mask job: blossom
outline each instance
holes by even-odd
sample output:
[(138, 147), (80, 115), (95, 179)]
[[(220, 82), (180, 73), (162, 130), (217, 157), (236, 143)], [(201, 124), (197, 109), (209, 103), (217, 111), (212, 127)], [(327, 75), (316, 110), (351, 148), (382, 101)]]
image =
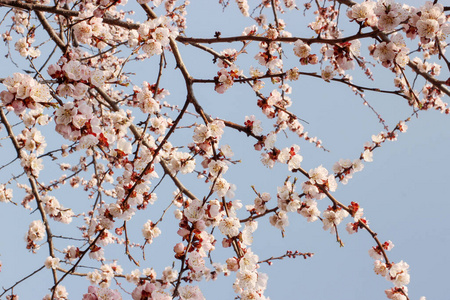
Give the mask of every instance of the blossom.
[(330, 82), (330, 80), (334, 78), (335, 74), (336, 75), (334, 70), (332, 66), (326, 66), (321, 72), (321, 76), (325, 81)]
[(225, 126), (224, 122), (221, 120), (214, 120), (214, 121), (208, 124), (208, 126), (211, 137), (218, 139), (220, 139), (223, 133), (224, 133), (223, 129)]
[(97, 69), (91, 73), (89, 78), (92, 85), (93, 85), (100, 88), (105, 84), (106, 77), (105, 72)]
[(240, 270), (251, 271), (255, 271), (257, 268), (257, 263), (259, 260), (259, 256), (252, 252), (252, 251), (249, 247), (239, 261), (239, 266)]
[(284, 0), (284, 2), (285, 6), (291, 10), (295, 8), (296, 8), (295, 0)]
[(242, 289), (248, 289), (252, 290), (255, 289), (257, 281), (257, 276), (258, 276), (256, 271), (243, 270), (239, 270), (236, 275), (237, 283)]
[(193, 139), (195, 143), (201, 143), (205, 142), (205, 140), (211, 136), (211, 133), (209, 129), (206, 125), (202, 124), (200, 125), (198, 125), (194, 130), (194, 134)]
[(320, 215), (320, 211), (317, 207), (317, 202), (313, 199), (307, 199), (306, 201), (301, 203), (301, 207), (298, 209), (298, 213), (299, 213), (306, 218), (308, 222), (313, 222), (317, 220)]
[(195, 272), (199, 272), (205, 269), (205, 262), (202, 255), (197, 251), (194, 251), (189, 253), (187, 262), (188, 262), (189, 267)]
[(178, 276), (178, 272), (177, 270), (173, 270), (172, 267), (166, 267), (163, 272), (162, 280), (165, 282), (172, 282), (176, 280)]
[(363, 152), (362, 157), (364, 160), (364, 161), (368, 162), (372, 162), (373, 160), (373, 152), (368, 149), (367, 149)]
[(299, 57), (302, 58), (306, 58), (309, 56), (311, 49), (309, 45), (304, 43), (300, 40), (297, 40), (294, 44), (294, 54)]
[(68, 299), (68, 292), (67, 292), (65, 287), (61, 285), (57, 285), (54, 292), (54, 297), (51, 299), (58, 300), (64, 300)]
[(374, 10), (376, 3), (371, 1), (364, 1), (364, 2), (353, 5), (349, 13), (349, 17), (353, 19), (355, 19), (360, 22), (364, 22), (364, 21), (372, 19), (375, 17)]
[(9, 189), (7, 189), (5, 184), (0, 184), (0, 202), (8, 202), (12, 200), (13, 194), (13, 190), (8, 188)]
[(194, 199), (189, 202), (185, 203), (187, 204), (185, 209), (184, 210), (184, 214), (187, 219), (191, 222), (194, 222), (202, 219), (204, 212), (203, 206), (201, 201), (197, 199)]
[(208, 165), (208, 168), (210, 175), (214, 177), (225, 174), (228, 169), (228, 165), (223, 161), (212, 160)]
[(220, 197), (224, 197), (229, 191), (231, 187), (230, 183), (229, 183), (223, 178), (218, 178), (215, 182), (213, 189), (217, 194)]
[(223, 219), (222, 219), (219, 224), (219, 229), (221, 233), (227, 236), (233, 237), (238, 235), (239, 233), (239, 229), (241, 226), (239, 219), (235, 217), (228, 217)]
[(308, 174), (310, 179), (308, 180), (313, 184), (324, 184), (328, 177), (328, 171), (329, 170), (325, 169), (322, 165), (314, 169), (311, 169)]
[(45, 260), (44, 264), (46, 268), (50, 269), (55, 269), (60, 266), (59, 265), (60, 259), (56, 257), (54, 258), (50, 256)]
[(147, 241), (148, 243), (152, 243), (153, 238), (157, 237), (161, 234), (161, 230), (152, 222), (149, 219), (144, 225), (142, 229), (142, 233), (144, 237)]
[(247, 0), (236, 0), (238, 6), (242, 14), (247, 17), (249, 16), (249, 11), (248, 13), (249, 7)]
[(250, 129), (253, 134), (258, 136), (259, 135), (263, 132), (263, 129), (261, 125), (261, 121), (256, 119), (257, 118), (253, 115), (249, 116), (246, 116), (245, 119), (244, 125), (248, 128)]
[(331, 209), (327, 209), (323, 214), (323, 229), (326, 230), (330, 229), (332, 233), (336, 231), (336, 226), (340, 224), (343, 219), (348, 216), (348, 212), (342, 209), (336, 210)]
[(136, 284), (138, 284), (140, 279), (141, 273), (139, 269), (135, 269), (130, 273), (125, 276), (126, 280), (129, 282)]
[(406, 285), (409, 284), (410, 280), (410, 276), (408, 272), (409, 266), (406, 262), (400, 261), (401, 262), (392, 265), (389, 271), (390, 280), (393, 282), (396, 287), (401, 287)]
[(203, 295), (198, 286), (180, 286), (178, 290), (181, 300), (203, 300), (205, 299)]
[(122, 298), (120, 294), (117, 290), (113, 290), (108, 288), (100, 288), (93, 286), (89, 286), (88, 289), (88, 293), (84, 294), (82, 300), (122, 300)]
[(29, 228), (27, 235), (27, 238), (32, 241), (38, 241), (42, 240), (45, 236), (45, 229), (44, 225), (41, 220), (37, 220), (30, 223)]
[(389, 271), (387, 265), (379, 260), (375, 260), (374, 263), (374, 269), (375, 273), (384, 277), (388, 275)]
[(283, 211), (281, 211), (269, 217), (269, 221), (271, 225), (281, 230), (284, 230), (287, 225), (288, 227), (289, 223), (287, 213)]

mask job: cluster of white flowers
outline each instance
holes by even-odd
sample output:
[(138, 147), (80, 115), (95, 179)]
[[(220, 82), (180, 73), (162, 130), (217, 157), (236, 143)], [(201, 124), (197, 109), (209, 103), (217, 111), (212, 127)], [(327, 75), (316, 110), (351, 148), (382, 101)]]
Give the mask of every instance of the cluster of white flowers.
[(229, 237), (234, 237), (238, 235), (240, 231), (238, 230), (241, 226), (239, 219), (235, 217), (226, 217), (221, 220), (219, 224), (219, 229), (221, 233)]
[(0, 184), (0, 202), (2, 202), (6, 203), (11, 201), (13, 196), (13, 190), (9, 188), (8, 187), (7, 189), (5, 184)]
[(111, 263), (113, 264), (103, 264), (100, 268), (100, 270), (95, 270), (92, 272), (88, 273), (87, 278), (91, 283), (91, 284), (95, 284), (100, 286), (101, 288), (105, 288), (109, 287), (113, 279), (116, 274), (120, 275), (123, 271), (122, 268), (115, 263)]
[(202, 293), (198, 286), (191, 286), (185, 285), (187, 286), (181, 286), (178, 290), (179, 295), (181, 300), (205, 300), (205, 298)]
[(287, 8), (291, 10), (297, 7), (296, 6), (295, 0), (284, 0), (284, 4)]
[(178, 35), (178, 31), (169, 24), (170, 20), (164, 17), (160, 17), (155, 19), (147, 21), (141, 24), (137, 30), (131, 30), (128, 35), (128, 46), (134, 48), (139, 46), (148, 56), (160, 55), (165, 47), (169, 46), (171, 36), (173, 39)]
[[(376, 260), (384, 259), (383, 255), (382, 250), (380, 247), (381, 246), (375, 246), (370, 249), (369, 252), (370, 257)], [(389, 251), (394, 247), (394, 244), (392, 243), (393, 242), (389, 240), (385, 242), (382, 245), (383, 250)]]
[(99, 69), (91, 69), (86, 65), (80, 62), (81, 54), (77, 52), (72, 52), (70, 59), (65, 57), (61, 57), (57, 64), (53, 64), (49, 66), (47, 71), (50, 76), (58, 81), (59, 84), (56, 90), (58, 95), (65, 98), (72, 97), (75, 99), (84, 99), (90, 87), (97, 87), (101, 88), (104, 87), (108, 74), (108, 73)]
[(409, 269), (409, 265), (405, 262), (401, 261), (397, 263), (391, 263), (387, 264), (377, 259), (374, 263), (374, 271), (375, 273), (384, 277), (389, 281), (394, 284), (395, 288), (390, 289), (385, 291), (388, 298), (395, 300), (406, 300), (405, 295), (408, 295), (408, 291), (406, 285), (408, 285), (410, 281)]
[(122, 296), (120, 294), (117, 290), (113, 290), (106, 287), (101, 287), (99, 288), (95, 286), (89, 286), (88, 289), (88, 293), (83, 295), (83, 296), (82, 300), (100, 299), (117, 300), (122, 300)]
[(270, 216), (269, 219), (270, 224), (276, 228), (282, 231), (286, 230), (285, 229), (289, 224), (289, 220), (286, 212), (284, 211), (280, 211)]
[(311, 47), (307, 44), (300, 40), (297, 40), (294, 44), (294, 49), (293, 47), (294, 54), (302, 59), (303, 58), (308, 58), (308, 55), (309, 57), (311, 51)]
[(93, 113), (92, 107), (83, 101), (78, 101), (74, 103), (69, 101), (55, 111), (55, 115), (56, 131), (61, 134), (65, 138), (74, 141), (80, 139), (80, 148), (86, 148), (98, 144), (98, 136), (102, 131), (100, 128), (100, 121)]
[(194, 171), (196, 164), (194, 157), (192, 157), (189, 153), (183, 152), (175, 151), (171, 153), (169, 162), (168, 167), (173, 174), (175, 174), (179, 172), (183, 174), (191, 173)]
[(325, 68), (321, 70), (321, 76), (326, 82), (330, 82), (330, 80), (334, 78), (336, 76), (336, 72), (332, 66), (326, 66)]
[(12, 108), (17, 115), (21, 114), (27, 107), (32, 110), (42, 108), (41, 103), (49, 102), (51, 97), (48, 86), (39, 83), (29, 75), (18, 73), (14, 73), (12, 77), (11, 76), (4, 79), (2, 83), (8, 88), (0, 93), (0, 98), (5, 106)]
[(358, 172), (363, 170), (364, 166), (364, 165), (360, 159), (357, 159), (353, 160), (353, 162), (349, 159), (341, 159), (333, 165), (333, 171), (338, 177), (341, 183), (346, 184), (347, 184), (349, 179), (351, 179), (354, 173)]
[(317, 207), (317, 202), (313, 199), (307, 199), (306, 201), (302, 202), (301, 208), (298, 210), (298, 214), (299, 213), (306, 218), (308, 222), (312, 222), (317, 221), (320, 215), (320, 211)]
[(149, 220), (144, 224), (144, 225), (142, 229), (142, 233), (148, 244), (150, 244), (152, 243), (154, 238), (158, 237), (161, 233), (161, 231), (154, 223)]
[(308, 199), (315, 199), (319, 200), (324, 198), (327, 195), (321, 190), (327, 190), (333, 192), (337, 189), (337, 183), (333, 174), (328, 174), (328, 170), (321, 166), (317, 167), (319, 168), (311, 169), (308, 174), (310, 179), (302, 184), (303, 191)]
[(271, 195), (268, 193), (264, 192), (259, 196), (254, 199), (254, 205), (246, 205), (246, 208), (247, 210), (252, 212), (253, 211), (257, 214), (262, 214), (266, 212), (267, 210), (267, 208), (266, 203), (271, 199)]
[(133, 96), (134, 104), (140, 108), (142, 112), (149, 114), (159, 114), (161, 107), (160, 101), (170, 94), (168, 90), (159, 88), (156, 92), (156, 86), (148, 83), (144, 81), (142, 85), (144, 85), (142, 89), (136, 86), (133, 87), (134, 94)]
[(344, 218), (346, 218), (349, 214), (346, 210), (339, 208), (329, 207), (328, 209), (324, 211), (322, 218), (323, 224), (323, 229), (326, 230), (330, 230), (331, 233), (334, 233), (336, 230), (336, 226), (340, 224)]
[(287, 212), (296, 212), (301, 206), (301, 201), (299, 195), (295, 191), (295, 185), (290, 182), (291, 181), (286, 181), (282, 187), (277, 187), (277, 192), (278, 206), (280, 210)]
[(236, 0), (237, 5), (241, 12), (245, 17), (248, 17), (249, 15), (249, 6), (247, 2), (247, 0)]
[(401, 34), (397, 33), (392, 35), (390, 42), (382, 42), (376, 45), (373, 45), (369, 47), (371, 54), (375, 59), (380, 61), (385, 67), (390, 67), (394, 61), (399, 67), (405, 67), (409, 61), (409, 55), (408, 57), (409, 50), (406, 45)]
[(196, 126), (194, 130), (193, 141), (198, 144), (207, 142), (207, 140), (211, 138), (215, 140), (220, 140), (223, 133), (223, 129), (225, 126), (224, 122), (220, 120), (214, 120), (213, 122), (209, 123), (206, 125), (203, 124)]
[(222, 69), (218, 71), (217, 76), (214, 78), (216, 82), (215, 86), (215, 90), (219, 93), (222, 94), (228, 89), (233, 86), (234, 82), (235, 79), (239, 79), (243, 74), (243, 71), (239, 69), (236, 65), (232, 64), (229, 68), (222, 68)]
[(260, 48), (264, 51), (258, 53), (255, 57), (259, 64), (266, 67), (272, 72), (276, 72), (283, 67), (283, 61), (276, 55), (274, 54), (278, 54), (278, 44), (273, 42), (268, 44), (264, 42), (259, 43)]
[(23, 129), (21, 134), (17, 135), (17, 137), (16, 138), (20, 146), (30, 152), (34, 152), (38, 155), (43, 154), (47, 145), (47, 144), (44, 137), (39, 130), (35, 127), (31, 129), (31, 130), (27, 128)]
[(74, 35), (77, 41), (81, 43), (90, 45), (95, 46), (100, 49), (103, 49), (107, 44), (103, 42), (100, 42), (96, 45), (95, 41), (99, 41), (103, 38), (107, 39), (111, 39), (111, 35), (107, 27), (102, 22), (102, 18), (92, 17), (87, 21), (83, 21), (79, 22), (73, 26)]
[(34, 220), (36, 221), (31, 222), (26, 236), (25, 238), (27, 242), (27, 248), (30, 249), (34, 250), (39, 248), (40, 247), (34, 243), (43, 240), (45, 236), (45, 228), (43, 222), (40, 220)]
[(244, 246), (248, 246), (252, 245), (253, 241), (253, 234), (256, 230), (258, 227), (258, 222), (253, 220), (249, 221), (248, 220), (245, 224), (244, 230), (242, 230), (242, 245)]
[(19, 52), (21, 56), (25, 57), (30, 56), (31, 58), (35, 58), (39, 57), (41, 53), (40, 50), (30, 46), (34, 41), (34, 39), (32, 38), (24, 38), (26, 37), (19, 39), (15, 44), (15, 50)]
[(54, 291), (53, 295), (48, 294), (42, 299), (45, 300), (68, 300), (68, 292), (67, 292), (65, 287), (61, 285), (57, 285)]
[(28, 174), (33, 176), (37, 178), (38, 177), (40, 172), (44, 167), (42, 163), (42, 159), (37, 157), (34, 153), (29, 154), (28, 155), (26, 151), (22, 149), (20, 152), (21, 164), (21, 165), (27, 173)]
[(409, 6), (396, 3), (392, 0), (381, 0), (377, 2), (371, 1), (366, 1), (353, 5), (351, 9), (347, 13), (348, 17), (361, 23), (368, 26), (378, 26), (379, 29), (385, 31), (392, 31), (399, 25), (407, 20), (410, 16), (410, 8)]
[(80, 253), (79, 248), (78, 248), (74, 246), (67, 246), (63, 251), (63, 252), (65, 255), (65, 259), (69, 261), (72, 261), (76, 259), (80, 256)]
[(68, 224), (72, 221), (72, 217), (75, 215), (71, 209), (64, 208), (55, 197), (47, 195), (46, 196), (42, 198), (42, 204), (44, 205), (44, 209), (47, 214), (56, 221), (66, 224)]
[[(435, 39), (436, 37), (441, 41), (445, 41), (446, 37), (450, 34), (450, 25), (447, 21), (447, 18), (445, 14), (443, 5), (439, 3), (434, 3), (428, 0), (425, 5), (420, 8), (420, 18), (415, 16), (411, 21), (411, 25), (415, 25), (417, 28), (417, 33), (421, 38), (428, 39)], [(417, 12), (416, 14), (417, 16), (419, 15)]]
[(165, 286), (157, 282), (153, 282), (145, 281), (144, 283), (137, 286), (133, 291), (131, 295), (133, 300), (139, 300), (147, 298), (148, 298), (150, 295), (151, 299), (166, 300), (171, 300), (172, 296), (166, 292), (164, 290)]
[(266, 289), (268, 277), (265, 273), (259, 273), (257, 270), (259, 266), (257, 263), (259, 259), (257, 255), (252, 252), (250, 248), (245, 250), (245, 254), (240, 258), (238, 262), (233, 258), (227, 260), (228, 268), (236, 271), (236, 279), (233, 285), (235, 292), (241, 296), (241, 299), (258, 299), (263, 300), (267, 299), (263, 295), (265, 289)]
[(44, 263), (44, 266), (49, 269), (57, 269), (55, 268), (59, 267), (60, 259), (56, 257), (52, 257), (50, 256), (48, 257), (47, 257)]

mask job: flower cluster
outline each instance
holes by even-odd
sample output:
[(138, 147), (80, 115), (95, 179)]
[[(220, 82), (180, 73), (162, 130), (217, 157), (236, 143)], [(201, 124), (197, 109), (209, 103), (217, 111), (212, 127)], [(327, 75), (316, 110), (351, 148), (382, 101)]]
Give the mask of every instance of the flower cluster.
[[(115, 263), (110, 264), (103, 264), (100, 268), (100, 270), (95, 270), (92, 272), (88, 273), (87, 278), (91, 284), (95, 284), (100, 286), (100, 293), (110, 293), (114, 291), (108, 291), (108, 288), (113, 280), (115, 275), (121, 275), (123, 271), (122, 268)], [(97, 289), (92, 289), (94, 290), (89, 290), (89, 293), (96, 293)]]
[(40, 50), (30, 46), (34, 42), (34, 38), (30, 38), (28, 37), (26, 38), (22, 38), (18, 40), (15, 44), (15, 50), (19, 52), (21, 56), (25, 57), (30, 56), (31, 58), (35, 58), (39, 57), (41, 53)]
[(14, 73), (12, 77), (11, 76), (4, 79), (2, 83), (7, 87), (7, 90), (1, 92), (0, 97), (4, 106), (9, 107), (14, 110), (17, 115), (22, 114), (27, 107), (32, 110), (41, 108), (43, 105), (47, 105), (51, 96), (47, 85), (38, 83), (37, 81), (30, 76), (19, 73)]
[(139, 25), (139, 29), (130, 31), (128, 37), (128, 43), (129, 47), (134, 48), (138, 47), (142, 49), (148, 56), (158, 55), (162, 54), (164, 48), (169, 46), (170, 38), (176, 38), (178, 32), (175, 28), (171, 28), (169, 23), (170, 19), (163, 17), (159, 17), (159, 18), (147, 21)]
[(158, 237), (161, 233), (161, 231), (154, 223), (149, 220), (144, 224), (144, 225), (142, 229), (142, 233), (145, 239), (146, 239), (146, 243), (150, 244), (152, 243), (154, 238)]
[(363, 170), (364, 166), (364, 165), (361, 160), (362, 159), (356, 159), (352, 161), (349, 159), (341, 159), (333, 165), (333, 171), (341, 183), (346, 184), (348, 183), (348, 180), (352, 178), (354, 173), (358, 172)]
[(43, 222), (39, 220), (34, 220), (29, 226), (29, 228), (26, 236), (25, 239), (27, 242), (27, 249), (31, 249), (33, 251), (39, 249), (39, 245), (38, 245), (34, 242), (37, 242), (43, 240), (45, 236), (45, 228)]
[(323, 229), (326, 230), (330, 230), (331, 233), (334, 233), (337, 229), (337, 225), (339, 225), (342, 221), (345, 218), (350, 214), (345, 210), (339, 207), (333, 206), (329, 206), (324, 212), (322, 217), (323, 225)]
[(328, 174), (328, 170), (322, 166), (318, 167), (314, 169), (311, 169), (308, 173), (310, 179), (302, 184), (303, 193), (307, 199), (315, 199), (319, 200), (324, 198), (326, 196), (324, 192), (329, 191), (334, 192), (337, 187), (337, 183), (333, 174)]
[(108, 75), (107, 73), (99, 69), (90, 69), (90, 67), (80, 62), (81, 54), (75, 51), (64, 55), (66, 56), (61, 57), (57, 64), (53, 64), (49, 66), (47, 72), (54, 79), (56, 79), (59, 84), (56, 90), (57, 95), (65, 98), (72, 97), (75, 99), (83, 99), (86, 95), (91, 87), (96, 87), (100, 88), (104, 86)]
[(140, 108), (143, 113), (150, 114), (159, 114), (161, 107), (160, 101), (164, 99), (168, 95), (170, 94), (168, 90), (160, 88), (156, 91), (156, 85), (151, 85), (144, 81), (142, 89), (136, 86), (133, 87), (134, 94), (133, 95), (133, 100), (132, 105)]
[(227, 265), (230, 270), (236, 270), (236, 279), (233, 285), (235, 292), (241, 295), (241, 299), (259, 299), (263, 300), (266, 299), (263, 295), (263, 293), (266, 288), (268, 277), (266, 274), (257, 272), (258, 266), (258, 256), (252, 252), (250, 248), (245, 250), (245, 254), (237, 261), (233, 258), (227, 260)]
[(46, 195), (46, 196), (42, 198), (42, 204), (44, 205), (44, 209), (47, 214), (56, 221), (66, 224), (69, 224), (72, 220), (72, 218), (74, 214), (71, 209), (64, 208), (54, 196), (52, 196)]
[(0, 202), (5, 202), (3, 203), (9, 202), (12, 200), (13, 194), (13, 190), (9, 188), (8, 187), (7, 189), (5, 184), (0, 184)]
[(299, 57), (300, 57), (300, 61), (302, 65), (311, 64), (316, 64), (318, 61), (317, 56), (314, 54), (310, 54), (311, 50), (311, 47), (307, 44), (300, 40), (298, 40), (294, 43), (294, 47), (293, 50), (295, 55)]
[(88, 289), (88, 293), (84, 294), (82, 300), (92, 300), (103, 299), (118, 300), (122, 300), (122, 297), (120, 293), (116, 290), (112, 290), (108, 288), (99, 288), (95, 286), (89, 286)]
[(34, 152), (38, 155), (39, 155), (43, 154), (47, 145), (47, 144), (44, 137), (38, 129), (34, 127), (31, 130), (27, 128), (23, 129), (21, 134), (17, 135), (17, 140), (19, 144), (19, 146), (23, 147), (24, 149), (30, 152)]

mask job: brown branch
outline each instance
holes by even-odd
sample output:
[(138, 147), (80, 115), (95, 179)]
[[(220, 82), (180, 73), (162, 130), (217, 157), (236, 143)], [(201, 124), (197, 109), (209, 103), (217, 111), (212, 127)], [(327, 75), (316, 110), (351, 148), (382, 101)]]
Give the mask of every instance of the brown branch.
[(0, 298), (1, 297), (7, 292), (10, 290), (11, 290), (16, 286), (27, 279), (31, 277), (40, 271), (45, 268), (45, 266), (41, 266), (41, 267), (34, 271), (30, 274), (26, 276), (20, 280), (18, 281), (10, 287), (6, 289), (4, 289), (3, 293), (0, 294)]
[[(30, 172), (26, 172), (29, 182), (31, 186), (32, 192), (36, 200), (37, 206), (41, 216), (42, 221), (43, 221), (47, 236), (47, 241), (49, 249), (49, 255), (54, 258), (56, 257), (54, 251), (54, 246), (52, 237), (53, 237), (49, 223), (41, 200), (36, 182), (36, 178)], [(11, 127), (2, 108), (0, 106), (0, 118), (6, 129), (8, 133), (10, 139), (16, 151), (18, 157), (21, 158), (21, 149), (19, 144), (16, 139)], [(57, 276), (56, 272), (53, 268), (52, 271), (53, 279), (57, 286)]]
[(235, 36), (229, 37), (207, 38), (202, 38), (188, 37), (178, 36), (177, 41), (188, 44), (197, 43), (213, 44), (216, 43), (222, 43), (243, 42), (248, 41), (267, 42), (265, 43), (274, 42), (283, 42), (292, 43), (300, 40), (307, 44), (313, 44), (317, 43), (334, 45), (347, 42), (358, 39), (370, 37), (374, 37), (378, 34), (379, 30), (375, 30), (367, 33), (360, 33), (346, 37), (342, 38), (335, 39), (315, 38), (291, 37), (278, 37), (275, 39), (270, 39), (266, 37), (260, 36)]

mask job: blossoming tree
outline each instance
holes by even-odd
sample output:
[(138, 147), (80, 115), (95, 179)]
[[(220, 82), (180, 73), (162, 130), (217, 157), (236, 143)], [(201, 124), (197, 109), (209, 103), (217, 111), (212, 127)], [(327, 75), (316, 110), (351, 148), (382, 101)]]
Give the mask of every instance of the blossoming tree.
[[(366, 262), (375, 274), (388, 280), (384, 290), (388, 299), (408, 300), (409, 266), (403, 259), (394, 261), (388, 256), (395, 243), (380, 238), (363, 213), (363, 205), (356, 199), (336, 196), (336, 188), (346, 184), (372, 160), (375, 152), (407, 130), (411, 117), (421, 116), (428, 109), (449, 115), (450, 109), (444, 99), (450, 95), (449, 62), (445, 55), (450, 26), (446, 13), (450, 8), (436, 1), (411, 6), (388, 0), (356, 2), (345, 0), (323, 1), (262, 0), (208, 1), (208, 14), (218, 19), (230, 11), (233, 18), (206, 28), (209, 36), (190, 29), (203, 20), (187, 0), (27, 0), (0, 0), (2, 36), (5, 44), (2, 48), (11, 67), (2, 79), (0, 116), (3, 152), (1, 165), (0, 200), (3, 206), (20, 207), (31, 212), (17, 222), (27, 222), (23, 246), (39, 261), (39, 268), (3, 284), (0, 298), (17, 299), (33, 278), (47, 278), (39, 283), (47, 289), (47, 294), (37, 295), (35, 299), (69, 299), (74, 280), (83, 288), (81, 299), (205, 299), (205, 281), (233, 279), (225, 290), (228, 299), (269, 299), (264, 290), (270, 285), (270, 265), (298, 257), (312, 260), (313, 253), (301, 249), (275, 253), (268, 247), (262, 255), (255, 250), (259, 231), (267, 231), (264, 238), (270, 240), (268, 227), (273, 226), (284, 237), (289, 224), (299, 219), (330, 232), (341, 247), (345, 244), (341, 232), (365, 234), (371, 238), (371, 244), (360, 243), (360, 250), (374, 259)], [(345, 87), (359, 99), (383, 127), (355, 152), (329, 166), (324, 163), (312, 166), (303, 150), (313, 144), (315, 152), (328, 153), (326, 142), (307, 133), (315, 128), (302, 118), (302, 111), (295, 109), (305, 93), (298, 84), (311, 79), (325, 88)], [(390, 125), (366, 99), (366, 93), (399, 99), (409, 114)], [(263, 174), (254, 175), (254, 167), (246, 164), (254, 155), (264, 167)], [(273, 186), (258, 186), (259, 176), (269, 177)], [(149, 258), (159, 246), (169, 250), (158, 254), (156, 261)], [(2, 274), (7, 274), (14, 268), (4, 260)], [(252, 196), (243, 198), (240, 190), (251, 190)], [(8, 250), (8, 245), (1, 243), (0, 254)], [(226, 103), (238, 97), (232, 107)], [(375, 77), (383, 71), (383, 81)]]

